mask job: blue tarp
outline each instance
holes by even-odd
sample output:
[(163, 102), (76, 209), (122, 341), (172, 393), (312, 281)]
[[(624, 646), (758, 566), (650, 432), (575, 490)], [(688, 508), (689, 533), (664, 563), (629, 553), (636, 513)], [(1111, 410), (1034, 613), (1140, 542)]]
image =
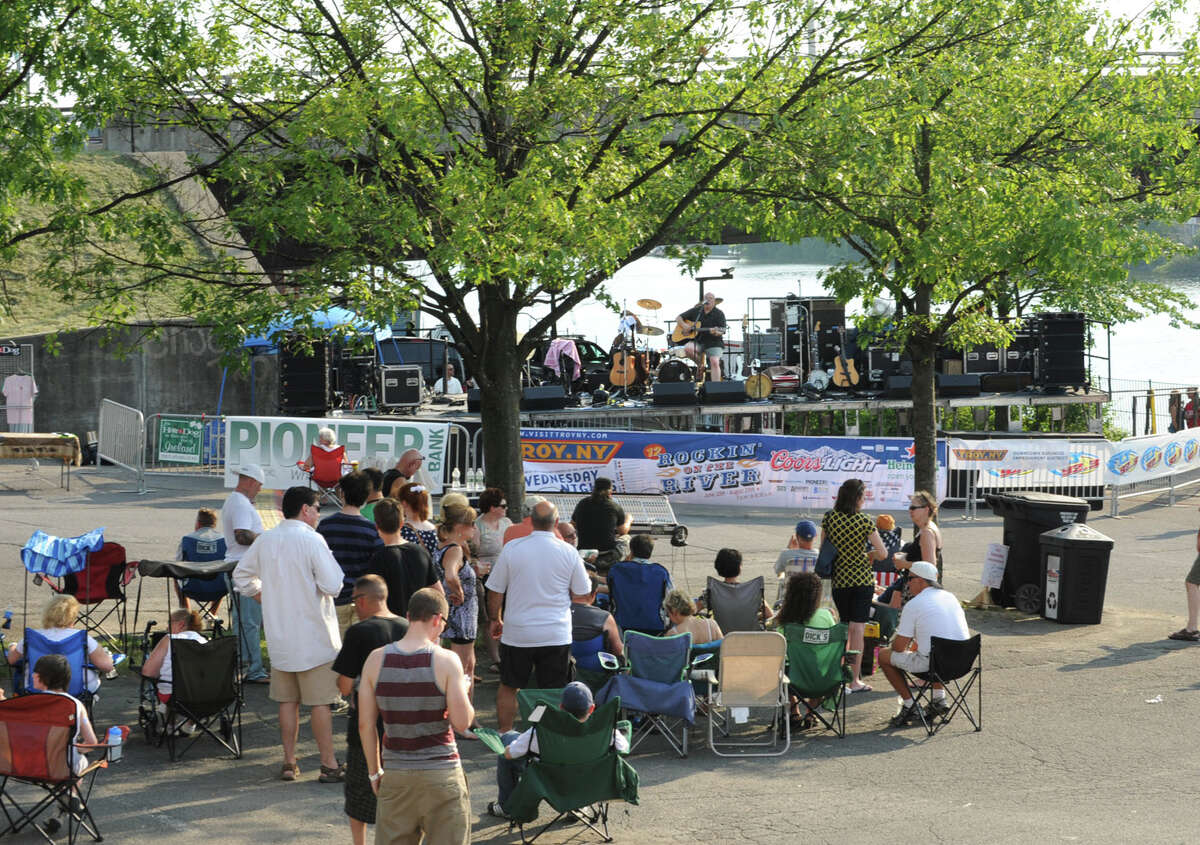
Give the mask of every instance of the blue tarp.
[(33, 574), (44, 574), (56, 577), (60, 577), (70, 573), (78, 573), (86, 567), (88, 553), (99, 551), (104, 543), (103, 526), (78, 537), (62, 538), (49, 535), (37, 529), (21, 551), (21, 559), (26, 570)]
[[(343, 327), (350, 334), (364, 334), (373, 332), (377, 341), (391, 337), (391, 329), (387, 327), (373, 327), (354, 312), (339, 306), (311, 313), (311, 324), (317, 328), (328, 329)], [(294, 315), (285, 315), (271, 325), (265, 335), (250, 337), (244, 340), (242, 345), (247, 348), (269, 350), (276, 346), (272, 336), (282, 331), (286, 331), (303, 321)]]

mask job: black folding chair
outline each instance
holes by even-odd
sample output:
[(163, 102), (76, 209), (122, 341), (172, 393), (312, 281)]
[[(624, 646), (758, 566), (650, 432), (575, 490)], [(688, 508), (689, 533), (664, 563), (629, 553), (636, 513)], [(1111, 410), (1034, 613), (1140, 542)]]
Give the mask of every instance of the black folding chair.
[[(241, 759), (241, 705), (237, 674), (237, 637), (225, 636), (202, 643), (186, 639), (172, 638), (169, 645), (172, 652), (172, 690), (166, 706), (158, 741), (165, 741), (171, 761), (177, 761), (205, 734), (230, 751), (235, 759)], [(188, 722), (194, 723), (195, 733), (189, 736), (177, 727)], [(158, 683), (152, 683), (156, 693)]]
[[(966, 640), (953, 640), (931, 636), (930, 666), (928, 671), (911, 674), (925, 683), (914, 692), (915, 708), (930, 737), (951, 721), (960, 710), (978, 732), (982, 730), (982, 688), (981, 635), (977, 634)], [(948, 709), (941, 715), (927, 713), (935, 683), (945, 687)], [(974, 685), (977, 695), (977, 708), (973, 712), (969, 705), (969, 693)]]

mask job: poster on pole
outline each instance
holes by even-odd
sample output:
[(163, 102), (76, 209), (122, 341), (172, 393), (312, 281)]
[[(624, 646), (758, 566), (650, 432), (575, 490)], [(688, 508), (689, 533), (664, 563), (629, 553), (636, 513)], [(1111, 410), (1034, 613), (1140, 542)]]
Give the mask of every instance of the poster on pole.
[(393, 467), (401, 454), (409, 449), (417, 449), (425, 458), (424, 467), (433, 481), (433, 494), (441, 493), (449, 434), (449, 424), (372, 419), (262, 417), (227, 417), (225, 433), (225, 482), (227, 487), (236, 486), (236, 468), (246, 464), (258, 464), (264, 469), (267, 489), (283, 489), (308, 482), (308, 475), (296, 465), (306, 459), (321, 427), (328, 427), (335, 432), (337, 443), (346, 447), (346, 461), (384, 469)]
[(197, 418), (173, 417), (164, 416), (159, 418), (157, 437), (157, 461), (161, 463), (171, 463), (193, 465), (199, 465), (202, 461), (204, 430), (204, 420)]
[[(599, 475), (612, 479), (617, 492), (666, 494), (675, 502), (752, 505), (820, 512), (831, 508), (839, 486), (850, 477), (861, 478), (866, 484), (866, 510), (893, 510), (907, 508), (914, 484), (914, 447), (912, 438), (808, 437), (690, 432), (638, 432), (530, 428), (522, 430), (522, 453), (527, 491), (587, 492)], [(946, 482), (944, 446), (939, 443), (938, 497), (944, 496)]]

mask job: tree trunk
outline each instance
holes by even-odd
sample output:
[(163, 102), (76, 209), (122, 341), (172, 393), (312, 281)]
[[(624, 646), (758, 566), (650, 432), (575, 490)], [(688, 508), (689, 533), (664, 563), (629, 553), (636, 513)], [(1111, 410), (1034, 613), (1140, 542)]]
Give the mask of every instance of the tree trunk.
[(935, 362), (937, 343), (929, 327), (931, 289), (919, 283), (916, 290), (914, 314), (919, 318), (923, 318), (909, 338), (909, 350), (913, 363), (911, 428), (914, 440), (914, 482), (916, 490), (927, 490), (937, 497), (937, 465), (935, 409)]
[(524, 496), (524, 481), (520, 437), (521, 360), (519, 356), (516, 328), (516, 312), (499, 296), (487, 296), (485, 288), (480, 288), (481, 329), (485, 340), (477, 364), (482, 426), (482, 441), (486, 485), (501, 488), (507, 497), (510, 518), (519, 522)]

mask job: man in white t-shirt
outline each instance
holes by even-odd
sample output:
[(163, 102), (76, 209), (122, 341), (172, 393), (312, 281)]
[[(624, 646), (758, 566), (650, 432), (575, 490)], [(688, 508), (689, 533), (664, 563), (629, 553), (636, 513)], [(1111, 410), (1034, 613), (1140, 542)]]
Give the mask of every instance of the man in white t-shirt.
[[(903, 608), (891, 648), (880, 649), (879, 660), (881, 669), (901, 699), (900, 709), (890, 722), (891, 727), (900, 727), (920, 718), (906, 680), (905, 672), (923, 672), (928, 670), (932, 636), (952, 640), (965, 640), (971, 638), (962, 607), (956, 597), (939, 584), (936, 564), (924, 561), (915, 561), (910, 566), (908, 588), (911, 598)], [(930, 710), (938, 716), (946, 710), (944, 689), (934, 688)]]
[[(254, 500), (265, 482), (265, 474), (259, 465), (247, 464), (238, 469), (237, 485), (227, 498), (221, 510), (220, 523), (226, 545), (226, 560), (240, 561), (253, 542), (264, 530), (262, 520), (254, 504)], [(263, 665), (261, 649), (262, 612), (260, 603), (248, 597), (238, 602), (237, 623), (239, 635), (239, 648), (245, 673), (243, 680), (252, 683), (267, 683), (270, 678)]]
[(571, 599), (591, 593), (591, 584), (584, 565), (575, 548), (555, 537), (554, 532), (558, 519), (557, 509), (552, 502), (542, 501), (534, 506), (531, 515), (532, 532), (505, 544), (487, 580), (487, 600), (492, 636), (500, 641), (501, 683), (497, 696), (497, 715), (500, 732), (511, 731), (516, 716), (516, 691), (527, 686), (533, 674), (538, 688), (563, 688), (569, 680), (570, 645), (572, 640)]
[(460, 395), (464, 392), (460, 381), (455, 376), (456, 374), (455, 365), (447, 363), (444, 378), (440, 378), (434, 383), (433, 391), (435, 394)]

